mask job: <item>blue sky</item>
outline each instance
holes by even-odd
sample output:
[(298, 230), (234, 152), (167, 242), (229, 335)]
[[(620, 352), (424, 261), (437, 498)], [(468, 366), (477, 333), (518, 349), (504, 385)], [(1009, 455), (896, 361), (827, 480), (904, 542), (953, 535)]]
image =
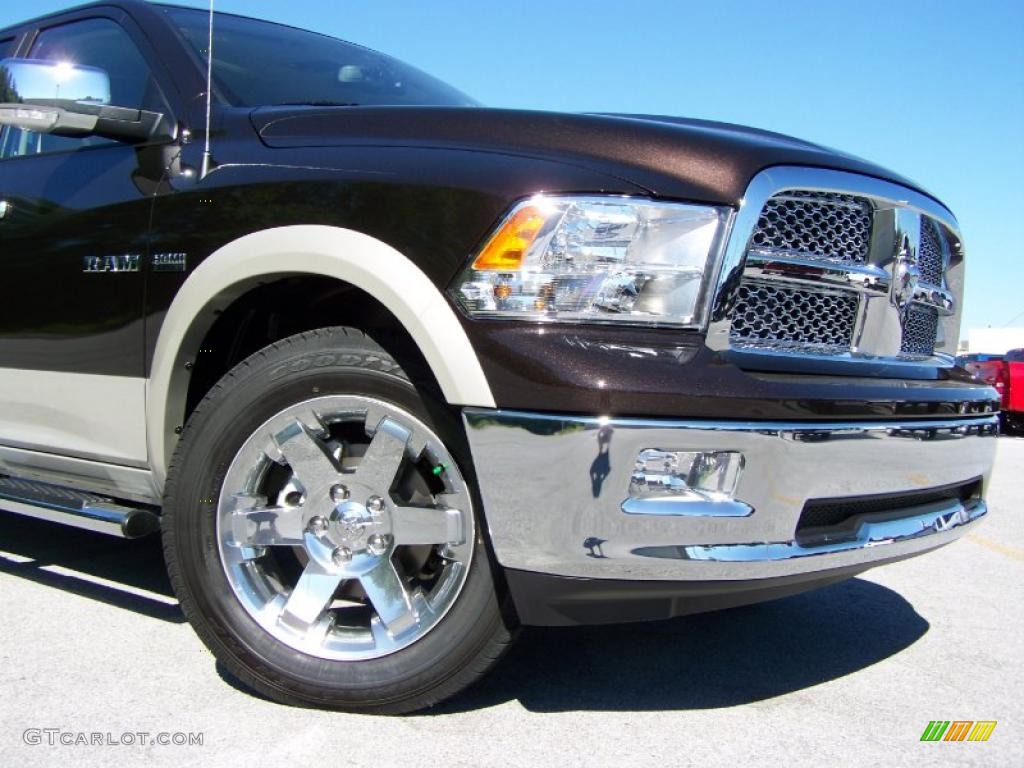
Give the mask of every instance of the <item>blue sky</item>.
[[(702, 0), (592, 0), (585, 2), (522, 0), (505, 4), (451, 0), (377, 2), (334, 0), (217, 0), (218, 9), (307, 27), (383, 50), (442, 78), (489, 105), (571, 111), (602, 110), (683, 115), (754, 125), (840, 148), (889, 167), (918, 182), (949, 205), (962, 223), (969, 259), (964, 328), (1024, 324), (1024, 56), (1024, 0), (864, 0), (854, 3), (825, 0)], [(0, 26), (23, 20), (26, 6), (6, 3), (0, 13)], [(71, 5), (60, 0), (35, 0), (29, 13), (44, 13)], [(183, 0), (180, 4), (205, 7), (205, 0)]]

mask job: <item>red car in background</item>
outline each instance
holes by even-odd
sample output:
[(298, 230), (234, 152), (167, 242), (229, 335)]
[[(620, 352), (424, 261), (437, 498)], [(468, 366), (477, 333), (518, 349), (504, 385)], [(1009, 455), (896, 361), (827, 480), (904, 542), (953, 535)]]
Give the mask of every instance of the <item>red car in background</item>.
[(1006, 355), (1004, 363), (1005, 368), (1006, 388), (1002, 395), (1002, 411), (1004, 415), (1004, 426), (1009, 431), (1020, 432), (1024, 431), (1024, 348), (1009, 351)]
[(978, 379), (994, 387), (1000, 395), (1003, 430), (1010, 433), (1018, 433), (1024, 431), (1024, 348), (1008, 351), (1005, 355), (969, 354), (958, 358), (959, 364)]

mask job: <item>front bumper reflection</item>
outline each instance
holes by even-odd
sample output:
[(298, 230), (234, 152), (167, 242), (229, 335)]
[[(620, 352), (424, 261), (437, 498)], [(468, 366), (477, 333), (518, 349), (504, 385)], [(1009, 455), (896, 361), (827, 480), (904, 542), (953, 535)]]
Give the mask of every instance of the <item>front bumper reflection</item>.
[[(467, 409), (464, 416), (494, 550), (500, 563), (508, 568), (570, 577), (677, 581), (759, 579), (875, 564), (916, 554), (950, 543), (978, 523), (988, 510), (982, 498), (951, 500), (865, 516), (856, 522), (855, 534), (841, 541), (811, 545), (797, 540), (796, 526), (805, 504), (811, 500), (895, 494), (981, 479), (983, 489), (994, 459), (998, 421), (993, 417), (932, 421), (821, 424), (610, 419)], [(747, 461), (735, 497), (752, 512), (742, 515), (701, 514), (670, 516), (626, 514), (623, 510), (637, 454), (648, 447), (666, 451), (740, 451)]]

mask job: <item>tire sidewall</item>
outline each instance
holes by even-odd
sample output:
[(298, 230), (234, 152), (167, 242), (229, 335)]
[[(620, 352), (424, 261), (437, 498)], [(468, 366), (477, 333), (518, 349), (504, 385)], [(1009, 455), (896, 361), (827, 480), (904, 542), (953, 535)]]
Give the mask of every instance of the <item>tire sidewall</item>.
[(453, 418), (444, 419), (445, 410), (423, 396), (404, 375), (400, 367), (383, 352), (365, 348), (366, 344), (341, 346), (335, 337), (324, 350), (322, 338), (316, 344), (292, 344), (246, 361), (222, 381), (196, 411), (183, 433), (168, 481), (166, 524), (170, 529), (173, 553), (179, 573), (184, 607), (192, 624), (222, 662), (244, 681), (275, 698), (286, 697), (316, 705), (347, 706), (377, 704), (436, 687), (471, 661), (492, 636), (497, 603), (479, 514), (474, 511), (476, 539), (465, 582), (451, 610), (429, 631), (411, 645), (390, 655), (363, 661), (334, 661), (305, 654), (277, 640), (256, 623), (235, 596), (221, 563), (216, 526), (218, 501), (225, 476), (239, 448), (268, 418), (297, 403), (333, 394), (360, 395), (392, 403), (423, 421), (439, 435), (459, 466), (478, 510), (479, 502), (472, 483), (464, 439)]

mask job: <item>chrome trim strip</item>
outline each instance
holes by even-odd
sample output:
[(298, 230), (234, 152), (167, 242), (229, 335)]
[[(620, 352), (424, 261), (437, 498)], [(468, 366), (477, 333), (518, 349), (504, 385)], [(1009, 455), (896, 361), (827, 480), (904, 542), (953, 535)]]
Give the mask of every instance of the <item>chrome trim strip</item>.
[(577, 424), (589, 428), (611, 425), (617, 428), (629, 428), (643, 430), (656, 430), (667, 429), (769, 435), (801, 441), (807, 436), (882, 433), (890, 435), (905, 435), (913, 433), (924, 438), (937, 431), (947, 432), (950, 439), (980, 431), (994, 436), (998, 427), (998, 416), (992, 415), (951, 419), (946, 418), (914, 420), (874, 421), (787, 422), (783, 421), (705, 421), (701, 420), (589, 417), (505, 410), (487, 411), (482, 409), (466, 408), (463, 413), (475, 423), (480, 419), (492, 418), (543, 423)]
[[(860, 422), (723, 422), (575, 416), (466, 408), (464, 419), (494, 550), (501, 566), (522, 570), (584, 578), (675, 580), (754, 579), (873, 563), (915, 554), (951, 541), (981, 518), (981, 507), (951, 528), (938, 518), (958, 510), (935, 505), (864, 517), (869, 525), (855, 542), (823, 550), (795, 544), (797, 523), (810, 500), (901, 494), (982, 480), (983, 489), (994, 460), (999, 422), (997, 416)], [(632, 515), (624, 506), (638, 453), (649, 448), (668, 451), (731, 451), (744, 453), (745, 467), (736, 488), (735, 502), (753, 510), (748, 515)], [(912, 536), (906, 532), (929, 514), (942, 524)], [(878, 522), (910, 518), (898, 527)]]
[(743, 502), (731, 500), (716, 501), (708, 500), (684, 500), (667, 497), (654, 497), (650, 498), (628, 498), (621, 505), (623, 513), (634, 515), (641, 515), (691, 517), (748, 517), (754, 513), (754, 509)]
[(772, 284), (782, 283), (812, 286), (833, 286), (849, 291), (887, 295), (891, 285), (891, 277), (884, 269), (871, 265), (846, 265), (807, 254), (784, 254), (755, 251), (748, 253), (744, 275), (748, 278), (770, 280)]
[(683, 548), (686, 559), (721, 562), (767, 562), (819, 556), (908, 541), (955, 529), (979, 519), (988, 513), (987, 505), (980, 499), (965, 504), (957, 502), (931, 505), (913, 516), (884, 521), (863, 521), (858, 528), (855, 537), (849, 540), (805, 547), (795, 540), (789, 542), (691, 546)]

